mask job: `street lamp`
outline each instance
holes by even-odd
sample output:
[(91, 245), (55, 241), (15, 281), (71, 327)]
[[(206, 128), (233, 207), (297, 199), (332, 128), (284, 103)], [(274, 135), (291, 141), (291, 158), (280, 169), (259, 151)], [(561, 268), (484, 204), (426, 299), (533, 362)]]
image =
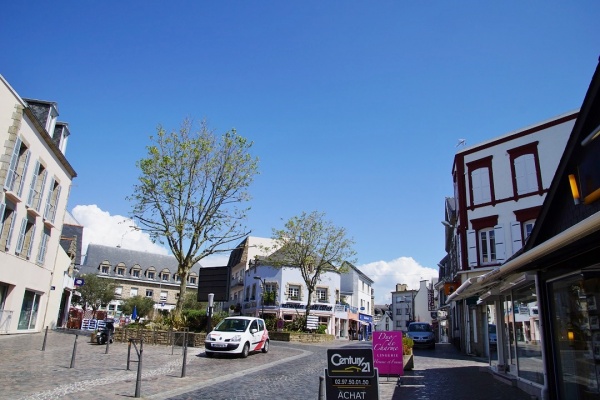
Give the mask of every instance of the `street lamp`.
[(208, 311), (207, 316), (208, 314), (207, 327), (207, 333), (210, 333), (212, 329), (212, 318), (214, 299), (214, 294), (209, 292), (208, 297)]
[(254, 276), (254, 277), (255, 280), (259, 280), (261, 283), (261, 294), (262, 298), (261, 302), (262, 312), (262, 316), (261, 316), (264, 320), (264, 299), (265, 293), (264, 293), (266, 285), (264, 280), (259, 276)]

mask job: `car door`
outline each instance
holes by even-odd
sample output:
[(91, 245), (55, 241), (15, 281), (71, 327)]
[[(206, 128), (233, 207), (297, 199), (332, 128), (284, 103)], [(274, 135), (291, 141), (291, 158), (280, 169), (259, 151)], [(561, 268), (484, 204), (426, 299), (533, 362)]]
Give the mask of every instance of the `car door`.
[(260, 344), (263, 332), (259, 329), (258, 320), (253, 320), (250, 325), (249, 332), (250, 332), (252, 336), (251, 343), (251, 350), (255, 350), (258, 345)]

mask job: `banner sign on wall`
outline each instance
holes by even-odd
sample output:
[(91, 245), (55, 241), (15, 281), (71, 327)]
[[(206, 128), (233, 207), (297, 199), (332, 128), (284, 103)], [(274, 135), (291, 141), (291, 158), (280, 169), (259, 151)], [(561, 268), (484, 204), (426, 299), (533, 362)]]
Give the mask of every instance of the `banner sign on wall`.
[(376, 367), (381, 375), (404, 375), (403, 364), (403, 354), (402, 331), (373, 331), (373, 354), (375, 367)]

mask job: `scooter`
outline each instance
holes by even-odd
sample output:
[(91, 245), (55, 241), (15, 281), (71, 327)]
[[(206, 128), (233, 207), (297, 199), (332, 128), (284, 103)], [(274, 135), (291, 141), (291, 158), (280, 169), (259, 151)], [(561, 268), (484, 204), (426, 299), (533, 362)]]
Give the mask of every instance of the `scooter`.
[(101, 345), (106, 344), (107, 340), (109, 340), (111, 344), (112, 342), (113, 344), (114, 323), (109, 321), (107, 321), (104, 328), (103, 328), (99, 331), (96, 334), (96, 338), (97, 344)]

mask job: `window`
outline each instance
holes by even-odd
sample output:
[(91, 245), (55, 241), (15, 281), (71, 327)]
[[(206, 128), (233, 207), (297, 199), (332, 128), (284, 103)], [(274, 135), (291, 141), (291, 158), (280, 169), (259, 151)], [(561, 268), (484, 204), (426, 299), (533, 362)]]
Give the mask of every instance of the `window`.
[(493, 228), (491, 229), (486, 229), (479, 231), (480, 260), (482, 264), (488, 264), (496, 261), (496, 254), (495, 233)]
[(194, 276), (190, 276), (189, 279), (189, 283), (193, 285), (196, 285), (197, 283), (197, 278)]
[(528, 239), (533, 229), (535, 221), (528, 221), (524, 223), (523, 224), (523, 237), (525, 238), (525, 242)]
[(396, 309), (396, 315), (402, 315), (402, 310), (403, 309), (400, 308)]
[(122, 295), (123, 287), (118, 286), (120, 287), (115, 287), (115, 292), (114, 292), (116, 296), (120, 296)]
[(327, 303), (328, 301), (328, 292), (327, 288), (318, 288), (317, 287), (316, 292), (317, 301), (323, 303)]
[(109, 266), (104, 265), (102, 266), (101, 267), (101, 273), (104, 274), (108, 274), (109, 272)]
[(29, 217), (24, 217), (21, 223), (20, 231), (17, 242), (15, 253), (21, 257), (29, 259), (31, 255), (32, 249), (32, 244), (35, 233), (35, 220)]
[(254, 300), (256, 299), (256, 284), (254, 284), (253, 283), (251, 291), (252, 290), (251, 298), (249, 299)]
[(396, 322), (396, 326), (397, 328), (401, 328), (403, 327), (403, 323), (401, 322), (404, 322), (399, 320), (397, 321)]
[(508, 153), (510, 157), (513, 186), (513, 193), (515, 197), (531, 193), (542, 193), (541, 180), (541, 171), (539, 163), (537, 144), (539, 143), (536, 141), (517, 148), (508, 150)]
[(120, 276), (124, 276), (125, 274), (125, 268), (123, 267), (118, 267), (117, 270), (117, 275)]
[(150, 279), (154, 280), (155, 278), (155, 272), (153, 271), (148, 271), (147, 274), (148, 279)]
[(40, 244), (37, 260), (38, 265), (39, 264), (43, 264), (44, 263), (47, 250), (48, 243), (51, 235), (51, 231), (48, 227), (44, 227), (43, 232), (41, 239)]
[(39, 305), (40, 299), (40, 295), (34, 292), (27, 290), (25, 290), (17, 329), (22, 330), (35, 329), (36, 322), (38, 314)]
[(249, 301), (250, 295), (250, 287), (246, 287), (245, 301)]
[(139, 278), (140, 276), (140, 271), (139, 269), (136, 269), (132, 270), (132, 276), (136, 278)]
[(17, 138), (13, 150), (4, 186), (7, 190), (17, 194), (18, 197), (21, 197), (23, 189), (26, 171), (29, 163), (30, 151), (20, 138)]
[(152, 298), (153, 296), (153, 290), (151, 289), (146, 289), (146, 297)]
[(182, 282), (181, 281), (181, 279), (179, 275), (177, 274), (175, 274), (174, 277), (174, 281), (178, 283)]
[(44, 166), (38, 161), (36, 161), (36, 165), (34, 170), (34, 174), (31, 180), (29, 193), (26, 204), (30, 207), (39, 212), (42, 198), (47, 178), (47, 171)]
[(300, 300), (300, 287), (297, 285), (290, 285), (288, 289), (288, 296), (289, 300)]
[(58, 201), (60, 197), (61, 187), (54, 177), (50, 179), (50, 184), (46, 201), (46, 205), (44, 213), (44, 219), (50, 221), (48, 222), (54, 223), (57, 207)]
[(165, 302), (166, 301), (168, 296), (168, 292), (166, 291), (161, 291), (160, 296), (160, 300), (161, 302)]
[(133, 287), (131, 288), (130, 289), (130, 297), (133, 297), (138, 295), (138, 288), (134, 287)]
[(268, 292), (276, 292), (277, 290), (277, 283), (271, 282), (270, 283), (266, 283), (265, 287), (265, 291)]
[(162, 277), (162, 281), (167, 282), (168, 282), (170, 278), (170, 274), (166, 273), (163, 273), (161, 279)]
[(6, 200), (4, 204), (0, 204), (0, 213), (2, 224), (0, 227), (0, 250), (8, 250), (10, 246), (11, 242), (12, 233), (14, 229), (15, 219), (16, 214), (14, 210), (15, 210), (15, 206), (11, 201)]
[(478, 205), (489, 203), (494, 201), (493, 177), (492, 170), (492, 157), (491, 156), (468, 163), (467, 166), (469, 173), (470, 201), (471, 207)]

